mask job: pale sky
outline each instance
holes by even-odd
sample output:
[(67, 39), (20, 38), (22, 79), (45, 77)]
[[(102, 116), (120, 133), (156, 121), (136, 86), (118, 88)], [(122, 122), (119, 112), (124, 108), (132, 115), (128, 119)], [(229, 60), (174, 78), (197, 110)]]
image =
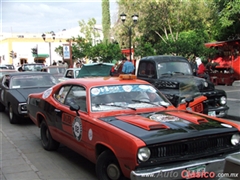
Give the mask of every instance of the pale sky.
[[(95, 18), (98, 25), (102, 23), (102, 11), (101, 0), (37, 0), (0, 0), (0, 26), (0, 32), (7, 33), (41, 33), (53, 31), (56, 32), (62, 31), (64, 29), (69, 29), (74, 28), (79, 26), (78, 21), (83, 20), (86, 22), (91, 18)], [(110, 14), (112, 22), (116, 21), (117, 17), (117, 5), (115, 0), (109, 0), (110, 4)]]

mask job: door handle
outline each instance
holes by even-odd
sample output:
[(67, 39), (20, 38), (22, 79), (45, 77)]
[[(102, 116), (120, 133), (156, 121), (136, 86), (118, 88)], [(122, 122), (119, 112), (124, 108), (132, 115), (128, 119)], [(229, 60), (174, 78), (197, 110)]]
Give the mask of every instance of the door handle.
[(59, 109), (54, 109), (54, 111), (58, 113), (61, 112)]

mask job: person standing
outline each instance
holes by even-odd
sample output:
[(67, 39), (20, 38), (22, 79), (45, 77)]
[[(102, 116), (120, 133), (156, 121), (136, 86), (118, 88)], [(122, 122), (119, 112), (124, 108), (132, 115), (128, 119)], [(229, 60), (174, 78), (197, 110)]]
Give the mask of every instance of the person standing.
[(51, 65), (57, 65), (56, 61), (54, 60), (53, 59), (53, 64)]
[(132, 74), (135, 68), (132, 62), (128, 61), (126, 57), (125, 56), (122, 60), (123, 64), (122, 71), (122, 73), (127, 74)]
[(202, 60), (198, 57), (196, 57), (196, 62), (198, 67), (197, 74), (198, 77), (204, 78), (208, 80), (210, 80), (210, 78), (208, 74), (206, 74), (206, 69), (203, 63), (202, 64)]

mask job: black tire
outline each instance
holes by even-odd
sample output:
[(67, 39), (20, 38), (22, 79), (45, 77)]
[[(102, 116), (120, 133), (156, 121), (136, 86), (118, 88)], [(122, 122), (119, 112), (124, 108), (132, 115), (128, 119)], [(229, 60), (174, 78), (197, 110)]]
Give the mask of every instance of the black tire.
[(115, 156), (111, 151), (107, 150), (107, 151), (102, 152), (99, 156), (97, 160), (96, 167), (96, 172), (98, 179), (99, 180), (124, 180), (125, 178), (122, 173), (121, 169), (117, 160)]
[(60, 143), (53, 139), (49, 130), (46, 122), (44, 121), (42, 121), (40, 129), (41, 139), (42, 145), (44, 149), (50, 151), (58, 149), (58, 148), (60, 144)]
[(5, 111), (5, 107), (1, 102), (0, 104), (0, 112), (4, 112)]
[(11, 124), (15, 124), (19, 123), (19, 119), (20, 119), (13, 111), (12, 105), (10, 103), (8, 107), (8, 112), (9, 120)]

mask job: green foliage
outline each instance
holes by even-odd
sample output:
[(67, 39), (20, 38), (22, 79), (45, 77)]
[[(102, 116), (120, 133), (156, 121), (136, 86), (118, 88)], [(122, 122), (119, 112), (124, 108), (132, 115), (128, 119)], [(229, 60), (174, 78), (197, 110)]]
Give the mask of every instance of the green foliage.
[(116, 43), (101, 43), (94, 46), (91, 48), (91, 52), (89, 57), (92, 59), (97, 59), (102, 62), (111, 62), (116, 59), (120, 59), (122, 57), (121, 50), (118, 44)]
[(109, 0), (102, 0), (102, 21), (103, 33), (104, 37), (103, 41), (106, 42), (110, 39), (110, 34), (111, 22), (110, 18), (109, 5)]

